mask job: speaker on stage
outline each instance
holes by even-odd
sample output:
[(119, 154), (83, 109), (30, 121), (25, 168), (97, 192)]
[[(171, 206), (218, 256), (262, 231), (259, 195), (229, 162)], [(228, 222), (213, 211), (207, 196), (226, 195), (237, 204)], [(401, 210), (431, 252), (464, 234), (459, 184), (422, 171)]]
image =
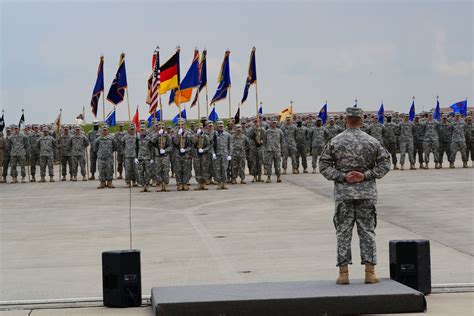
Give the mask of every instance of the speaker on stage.
[(406, 285), (426, 295), (431, 293), (431, 278), (430, 255), (430, 245), (428, 240), (393, 240), (389, 242), (390, 266), (390, 278), (396, 281)]
[(142, 301), (141, 288), (141, 275), (140, 254), (140, 250), (119, 250), (117, 251), (106, 251), (102, 252), (102, 270), (103, 292), (103, 302), (104, 306), (113, 307), (133, 307), (140, 306)]

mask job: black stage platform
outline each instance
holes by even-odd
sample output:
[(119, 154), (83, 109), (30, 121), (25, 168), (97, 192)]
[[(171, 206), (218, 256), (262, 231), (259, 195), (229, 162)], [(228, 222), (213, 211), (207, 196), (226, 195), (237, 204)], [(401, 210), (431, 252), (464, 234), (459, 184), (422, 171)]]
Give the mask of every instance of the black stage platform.
[(290, 282), (210, 285), (180, 286), (174, 287), (154, 287), (151, 291), (152, 308), (157, 316), (175, 316), (179, 315), (208, 316), (262, 316), (293, 315), (297, 316), (310, 315), (337, 315), (358, 314), (424, 312), (426, 308), (426, 302), (423, 294), (404, 285), (389, 279), (382, 279), (379, 284), (365, 285), (362, 280), (351, 280), (351, 285), (336, 285), (334, 281), (312, 281)]

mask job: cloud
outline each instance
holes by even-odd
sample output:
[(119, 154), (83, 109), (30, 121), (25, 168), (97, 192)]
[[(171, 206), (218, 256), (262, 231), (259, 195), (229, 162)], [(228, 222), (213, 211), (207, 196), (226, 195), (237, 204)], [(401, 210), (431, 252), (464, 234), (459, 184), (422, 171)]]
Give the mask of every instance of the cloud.
[(435, 34), (435, 47), (434, 51), (432, 67), (434, 72), (438, 73), (452, 77), (463, 77), (472, 76), (474, 69), (474, 60), (468, 61), (458, 60), (449, 62), (446, 53), (446, 37), (447, 39), (446, 31), (437, 31)]

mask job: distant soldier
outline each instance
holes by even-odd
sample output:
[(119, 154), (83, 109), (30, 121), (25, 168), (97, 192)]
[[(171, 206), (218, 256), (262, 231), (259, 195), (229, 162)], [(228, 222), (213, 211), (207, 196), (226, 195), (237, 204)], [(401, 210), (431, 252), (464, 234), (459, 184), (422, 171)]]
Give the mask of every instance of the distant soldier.
[(442, 168), (443, 159), (444, 157), (444, 153), (446, 153), (447, 160), (451, 162), (451, 156), (450, 151), (452, 132), (452, 127), (448, 120), (447, 115), (443, 113), (442, 119), (439, 125), (438, 136), (439, 134), (439, 149), (438, 158), (439, 160), (435, 162), (435, 168), (438, 169)]
[(427, 121), (423, 122), (424, 130), (423, 148), (424, 154), (424, 163), (425, 161), (424, 169), (428, 169), (429, 159), (430, 153), (433, 153), (434, 159), (435, 162), (439, 160), (438, 156), (439, 150), (438, 122), (433, 120), (433, 113), (429, 113)]
[[(170, 163), (171, 173), (171, 177), (175, 177), (175, 163), (176, 151), (175, 146), (173, 145), (170, 154)], [(167, 126), (166, 129), (167, 134), (170, 138), (172, 142), (174, 144), (175, 130), (170, 126)]]
[(80, 166), (82, 178), (82, 182), (87, 180), (86, 175), (86, 167), (85, 156), (87, 148), (89, 144), (88, 138), (82, 133), (80, 126), (74, 126), (74, 135), (70, 138), (69, 142), (69, 146), (71, 150), (71, 154), (72, 166), (71, 171), (72, 177), (72, 181), (77, 181), (78, 168)]
[(390, 154), (392, 159), (393, 169), (395, 170), (399, 170), (397, 163), (397, 147), (398, 135), (399, 131), (398, 124), (392, 121), (392, 116), (388, 115), (386, 118), (386, 122), (384, 126), (383, 132), (383, 136), (384, 142), (385, 147)]
[[(124, 155), (122, 146), (118, 146), (117, 153), (117, 169), (118, 175), (117, 179), (123, 179), (122, 172), (123, 174)], [(115, 140), (118, 145), (122, 143), (121, 142), (122, 138), (126, 135), (126, 131), (124, 129), (124, 124), (125, 123), (121, 122), (118, 125), (118, 130), (114, 135)]]
[(465, 135), (466, 133), (466, 126), (465, 122), (461, 118), (461, 113), (456, 113), (454, 122), (452, 124), (452, 134), (450, 150), (451, 152), (450, 164), (450, 168), (454, 168), (454, 164), (457, 152), (460, 151), (463, 164), (463, 168), (467, 168), (466, 141)]
[(137, 156), (138, 162), (138, 177), (139, 183), (142, 187), (141, 192), (149, 192), (148, 187), (149, 186), (153, 171), (152, 170), (154, 162), (154, 141), (152, 135), (149, 135), (146, 128), (142, 128), (139, 133), (138, 144), (138, 152)]
[(324, 147), (325, 147), (326, 143), (329, 138), (328, 132), (324, 126), (322, 126), (322, 122), (321, 118), (317, 118), (315, 127), (311, 128), (309, 133), (309, 137), (311, 144), (312, 166), (313, 170), (312, 171), (313, 174), (316, 173), (317, 164), (318, 158), (321, 154)]
[(231, 161), (232, 169), (232, 184), (236, 184), (236, 178), (240, 176), (240, 183), (245, 185), (245, 175), (246, 157), (246, 153), (249, 147), (249, 140), (247, 136), (242, 132), (242, 127), (240, 124), (236, 124), (234, 133), (231, 140), (232, 144), (232, 151), (231, 155), (232, 159)]
[(8, 140), (11, 136), (11, 129), (10, 127), (6, 127), (6, 133), (4, 143), (4, 150), (3, 163), (2, 178), (0, 182), (1, 183), (7, 183), (7, 178), (8, 170), (10, 163), (11, 159), (10, 152), (11, 150), (8, 144)]
[(383, 133), (384, 125), (379, 123), (378, 117), (376, 116), (375, 115), (372, 119), (373, 122), (372, 123), (369, 127), (367, 131), (367, 133), (371, 136), (375, 138), (380, 141), (382, 145), (383, 143)]
[(106, 187), (111, 188), (115, 188), (112, 181), (113, 179), (113, 154), (117, 149), (117, 145), (114, 138), (110, 134), (109, 136), (108, 125), (103, 125), (101, 135), (95, 140), (94, 145), (94, 152), (97, 157), (97, 167), (99, 174), (99, 179), (100, 183), (97, 189), (102, 189)]
[[(0, 164), (2, 167), (3, 169), (4, 156), (5, 158), (6, 141), (4, 136), (3, 131), (0, 131)], [(0, 183), (4, 182), (2, 180), (4, 179), (0, 179)]]
[(284, 135), (282, 131), (277, 127), (277, 123), (276, 119), (272, 119), (269, 129), (265, 131), (264, 139), (265, 155), (264, 153), (265, 165), (265, 173), (267, 177), (266, 183), (271, 183), (272, 165), (274, 166), (276, 177), (277, 175), (277, 182), (281, 182), (281, 162), (282, 148), (284, 144)]
[[(213, 184), (212, 185), (217, 184), (214, 182), (215, 176), (215, 170), (214, 168), (215, 162), (213, 159), (213, 149), (207, 152), (209, 163), (208, 178), (206, 182), (207, 185)], [(215, 132), (213, 123), (211, 121), (207, 121), (206, 126), (204, 130), (204, 135), (205, 133), (208, 137), (210, 141), (212, 149), (213, 147), (214, 134)]]
[(45, 178), (46, 174), (46, 167), (48, 167), (48, 173), (50, 178), (50, 182), (55, 182), (54, 177), (54, 167), (53, 165), (54, 159), (57, 155), (57, 143), (55, 139), (49, 134), (49, 130), (48, 126), (43, 126), (42, 130), (43, 132), (43, 136), (39, 138), (36, 144), (37, 149), (39, 153), (40, 159), (40, 182), (46, 182)]
[(193, 142), (192, 135), (185, 127), (185, 121), (180, 118), (178, 125), (177, 135), (174, 137), (173, 142), (176, 151), (174, 159), (176, 177), (177, 189), (179, 191), (189, 191), (189, 183), (191, 176), (192, 159), (190, 151), (193, 147)]
[(227, 176), (228, 165), (231, 160), (232, 148), (231, 136), (228, 132), (224, 130), (224, 123), (221, 121), (217, 121), (217, 131), (214, 132), (213, 141), (213, 156), (215, 171), (215, 176), (218, 183), (217, 190), (226, 189), (228, 188), (225, 185), (226, 180)]
[(297, 173), (299, 173), (299, 164), (301, 158), (301, 162), (303, 169), (303, 173), (308, 173), (307, 168), (307, 157), (308, 151), (307, 146), (308, 148), (307, 142), (309, 131), (307, 127), (302, 125), (304, 124), (300, 119), (297, 123), (296, 136), (295, 135), (296, 145), (296, 165)]
[(264, 182), (261, 178), (264, 161), (264, 151), (265, 149), (264, 144), (265, 128), (258, 122), (256, 117), (253, 127), (249, 130), (249, 153), (251, 162), (249, 165), (250, 173), (253, 177), (252, 182)]
[(400, 135), (399, 141), (400, 145), (400, 169), (404, 171), (404, 167), (405, 157), (407, 153), (410, 163), (410, 169), (415, 171), (414, 149), (413, 138), (414, 140), (413, 133), (413, 123), (409, 121), (409, 115), (402, 114), (403, 121), (399, 125), (399, 129), (400, 129), (398, 134)]
[(90, 169), (91, 175), (89, 179), (90, 180), (95, 180), (95, 173), (97, 168), (96, 163), (97, 165), (97, 153), (94, 149), (95, 140), (100, 136), (99, 129), (99, 124), (96, 120), (93, 124), (93, 128), (88, 134), (88, 138), (90, 145)]
[(195, 133), (193, 141), (196, 153), (193, 162), (196, 180), (198, 185), (195, 189), (196, 191), (203, 190), (208, 190), (206, 187), (206, 182), (209, 178), (209, 167), (211, 158), (212, 157), (208, 155), (210, 151), (212, 156), (212, 144), (208, 135), (204, 133), (203, 129), (201, 123)]
[(470, 154), (472, 167), (474, 167), (474, 126), (472, 120), (472, 116), (467, 116), (466, 119), (467, 123), (465, 124), (467, 125), (466, 132), (466, 144), (467, 148), (466, 153), (466, 157), (469, 159)]
[(157, 150), (155, 154), (155, 173), (157, 189), (158, 192), (169, 192), (168, 188), (171, 165), (170, 157), (173, 149), (173, 144), (170, 136), (165, 130), (163, 121), (158, 124), (159, 129), (155, 136), (154, 143)]
[(340, 133), (344, 130), (344, 121), (341, 114), (340, 119), (338, 119), (338, 124), (335, 124), (335, 122), (334, 117), (330, 116), (328, 120), (330, 122), (329, 123), (326, 127), (326, 129), (328, 133), (329, 140), (331, 139)]
[(297, 174), (298, 172), (296, 158), (296, 126), (293, 122), (291, 117), (287, 117), (284, 124), (280, 128), (283, 133), (284, 137), (284, 141), (282, 151), (282, 162), (283, 174), (287, 174), (287, 169), (288, 157), (292, 158), (291, 159), (293, 174)]
[(138, 180), (137, 168), (136, 165), (138, 164), (137, 153), (137, 140), (138, 142), (137, 136), (135, 132), (135, 125), (131, 124), (128, 129), (128, 133), (121, 139), (121, 143), (122, 151), (124, 155), (125, 175), (125, 180), (127, 187), (135, 186)]
[(37, 164), (39, 167), (39, 158), (40, 158), (38, 149), (37, 148), (36, 143), (42, 135), (39, 127), (36, 123), (33, 126), (33, 131), (29, 136), (29, 143), (30, 153), (29, 155), (31, 178), (30, 182), (36, 182), (36, 168)]
[(29, 150), (29, 142), (27, 137), (22, 133), (21, 134), (18, 126), (15, 126), (13, 135), (8, 139), (8, 144), (10, 152), (11, 162), (11, 169), (10, 174), (12, 177), (12, 183), (17, 183), (17, 164), (20, 163), (21, 176), (22, 178), (21, 183), (26, 183), (25, 179), (26, 175), (25, 166), (27, 154)]
[(67, 167), (69, 167), (70, 180), (72, 180), (72, 173), (71, 171), (72, 167), (72, 163), (70, 143), (71, 135), (69, 132), (69, 126), (64, 126), (63, 130), (63, 134), (59, 137), (58, 142), (58, 147), (60, 159), (62, 177), (61, 181), (66, 181)]
[(336, 230), (337, 244), (337, 265), (339, 269), (339, 275), (336, 284), (349, 284), (348, 264), (352, 264), (351, 241), (353, 228), (356, 222), (360, 243), (361, 264), (365, 264), (365, 283), (375, 283), (380, 282), (375, 273), (375, 266), (377, 262), (375, 234), (376, 222), (376, 212), (375, 205), (377, 200), (376, 179), (380, 179), (390, 171), (390, 156), (386, 150), (380, 142), (360, 130), (362, 122), (362, 109), (351, 107), (346, 109), (346, 130), (331, 140), (324, 149), (320, 159), (320, 172), (327, 179), (333, 181), (335, 186), (334, 197), (336, 203), (335, 208), (334, 222)]
[(424, 131), (424, 127), (422, 123), (420, 121), (420, 116), (416, 114), (414, 121), (413, 127), (414, 143), (414, 159), (416, 162), (416, 157), (418, 154), (418, 158), (420, 169), (423, 168), (423, 161), (424, 163), (423, 154), (423, 147)]

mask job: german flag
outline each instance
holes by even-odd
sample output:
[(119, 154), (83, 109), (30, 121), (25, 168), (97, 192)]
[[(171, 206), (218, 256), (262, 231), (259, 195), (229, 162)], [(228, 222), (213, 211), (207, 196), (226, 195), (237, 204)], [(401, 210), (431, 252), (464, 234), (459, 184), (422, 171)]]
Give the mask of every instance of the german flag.
[(169, 60), (160, 67), (160, 83), (159, 94), (163, 94), (170, 90), (174, 89), (179, 87), (180, 78), (179, 77), (180, 70), (179, 69), (179, 49)]
[(279, 113), (280, 117), (280, 122), (281, 122), (285, 121), (287, 117), (292, 117), (293, 115), (293, 108), (291, 104), (290, 106), (284, 109)]

